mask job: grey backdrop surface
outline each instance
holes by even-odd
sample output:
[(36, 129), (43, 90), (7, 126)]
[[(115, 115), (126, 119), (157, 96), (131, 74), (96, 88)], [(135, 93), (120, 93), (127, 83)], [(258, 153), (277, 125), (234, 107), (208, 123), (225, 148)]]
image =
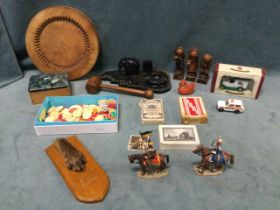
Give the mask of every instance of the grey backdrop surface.
[[(27, 210), (40, 209), (130, 209), (279, 209), (280, 198), (279, 120), (279, 79), (279, 47), (280, 5), (277, 0), (220, 1), (195, 0), (152, 1), (144, 0), (140, 1), (130, 0), (115, 1), (111, 0), (52, 1), (40, 0), (0, 0), (1, 17), (0, 22), (0, 87), (25, 76), (21, 80), (0, 89), (1, 106), (0, 119), (0, 210), (21, 209)], [(264, 67), (269, 70), (259, 100), (243, 99), (246, 109), (244, 114), (218, 113), (215, 108), (217, 100), (229, 98), (228, 96), (209, 93), (210, 85), (198, 85), (194, 95), (203, 97), (209, 117), (207, 124), (197, 126), (201, 142), (208, 146), (214, 138), (221, 135), (224, 140), (223, 148), (236, 155), (236, 163), (234, 167), (230, 167), (219, 177), (200, 177), (195, 175), (191, 167), (200, 158), (188, 151), (174, 152), (167, 152), (170, 156), (169, 176), (156, 180), (142, 180), (135, 175), (137, 167), (129, 164), (127, 157), (127, 144), (130, 134), (137, 134), (139, 130), (153, 130), (153, 137), (158, 147), (158, 135), (157, 126), (142, 126), (140, 120), (139, 98), (120, 94), (120, 102), (121, 110), (119, 126), (119, 132), (115, 134), (88, 134), (78, 135), (79, 138), (110, 176), (111, 186), (109, 193), (103, 203), (95, 204), (82, 204), (75, 200), (43, 150), (58, 136), (36, 136), (32, 125), (40, 105), (31, 105), (27, 90), (29, 76), (39, 73), (35, 69), (21, 73), (23, 69), (33, 69), (26, 53), (24, 43), (25, 30), (30, 19), (40, 10), (51, 5), (68, 5), (80, 9), (94, 21), (100, 37), (102, 49), (98, 64), (92, 74), (114, 68), (121, 56), (135, 56), (142, 60), (148, 58), (153, 60), (155, 66), (172, 71), (173, 65), (173, 52), (176, 46), (181, 45), (187, 49), (195, 45), (203, 52), (211, 52), (218, 62)], [(163, 99), (166, 116), (166, 124), (180, 124), (177, 88), (178, 82), (173, 80), (173, 88), (169, 93), (155, 96)], [(85, 95), (85, 78), (71, 83), (73, 95)]]
[[(228, 63), (265, 67), (269, 69), (279, 67), (279, 61), (280, 57), (279, 50), (280, 39), (278, 38), (280, 21), (279, 15), (280, 5), (277, 0), (251, 0), (243, 1), (203, 0), (199, 1), (191, 0), (175, 0), (171, 1), (165, 0), (158, 1), (142, 0), (122, 0), (118, 1), (108, 0), (58, 0), (54, 1), (38, 0), (0, 0), (1, 17), (0, 28), (1, 55), (0, 64), (0, 85), (6, 85), (1, 80), (21, 77), (20, 69), (16, 61), (20, 63), (21, 70), (31, 68), (25, 48), (24, 38), (27, 26), (32, 17), (41, 10), (47, 7), (57, 5), (68, 5), (81, 10), (93, 20), (99, 33), (102, 48), (98, 64), (95, 69), (107, 69), (116, 68), (119, 59), (124, 56), (134, 56), (140, 59), (152, 59), (157, 67), (173, 68), (172, 58), (174, 49), (180, 44), (187, 49), (195, 45), (203, 52), (211, 52), (217, 61)], [(5, 72), (10, 72), (10, 75)]]

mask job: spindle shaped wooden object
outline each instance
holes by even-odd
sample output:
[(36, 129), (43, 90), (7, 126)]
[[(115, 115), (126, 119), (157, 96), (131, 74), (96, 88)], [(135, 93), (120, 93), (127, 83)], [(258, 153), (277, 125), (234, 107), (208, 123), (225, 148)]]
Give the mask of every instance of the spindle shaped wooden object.
[(101, 90), (101, 89), (105, 89), (110, 90), (117, 91), (129, 94), (141, 96), (146, 98), (149, 99), (153, 98), (153, 92), (151, 89), (145, 90), (141, 90), (130, 88), (121, 87), (113, 85), (103, 84), (101, 78), (98, 76), (94, 76), (87, 81), (86, 85), (86, 89), (88, 93), (95, 94)]

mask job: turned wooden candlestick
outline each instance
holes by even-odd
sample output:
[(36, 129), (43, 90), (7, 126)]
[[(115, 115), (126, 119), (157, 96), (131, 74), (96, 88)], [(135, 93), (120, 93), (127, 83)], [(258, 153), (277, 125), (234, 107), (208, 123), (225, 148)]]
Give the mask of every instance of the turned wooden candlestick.
[(123, 92), (124, 93), (141, 96), (149, 99), (153, 98), (153, 92), (151, 89), (145, 90), (141, 90), (130, 88), (121, 87), (112, 85), (104, 84), (102, 84), (102, 81), (100, 77), (98, 76), (94, 76), (87, 81), (86, 85), (86, 89), (88, 93), (94, 94), (98, 92), (102, 89), (106, 89)]

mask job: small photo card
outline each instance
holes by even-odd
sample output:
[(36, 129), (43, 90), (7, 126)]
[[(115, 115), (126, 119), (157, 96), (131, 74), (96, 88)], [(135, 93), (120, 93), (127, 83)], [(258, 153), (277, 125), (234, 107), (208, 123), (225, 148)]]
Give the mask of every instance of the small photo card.
[(129, 139), (128, 146), (128, 150), (131, 151), (145, 151), (148, 147), (147, 141), (146, 143), (143, 139), (142, 139), (140, 135), (131, 135)]

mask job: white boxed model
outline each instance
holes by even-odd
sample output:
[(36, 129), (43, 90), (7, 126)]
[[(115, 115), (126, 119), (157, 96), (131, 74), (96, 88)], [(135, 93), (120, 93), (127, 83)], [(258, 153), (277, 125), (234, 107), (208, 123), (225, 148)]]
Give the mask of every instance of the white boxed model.
[(235, 65), (219, 63), (215, 65), (215, 69), (213, 73), (213, 76), (211, 88), (211, 92), (219, 93), (222, 94), (233, 95), (237, 96), (258, 99), (266, 74), (266, 69), (253, 67)]
[(219, 100), (217, 104), (217, 108), (219, 112), (228, 111), (229, 111), (233, 112), (237, 114), (245, 112), (244, 111), (244, 106), (242, 100), (234, 99), (230, 99), (226, 100)]

